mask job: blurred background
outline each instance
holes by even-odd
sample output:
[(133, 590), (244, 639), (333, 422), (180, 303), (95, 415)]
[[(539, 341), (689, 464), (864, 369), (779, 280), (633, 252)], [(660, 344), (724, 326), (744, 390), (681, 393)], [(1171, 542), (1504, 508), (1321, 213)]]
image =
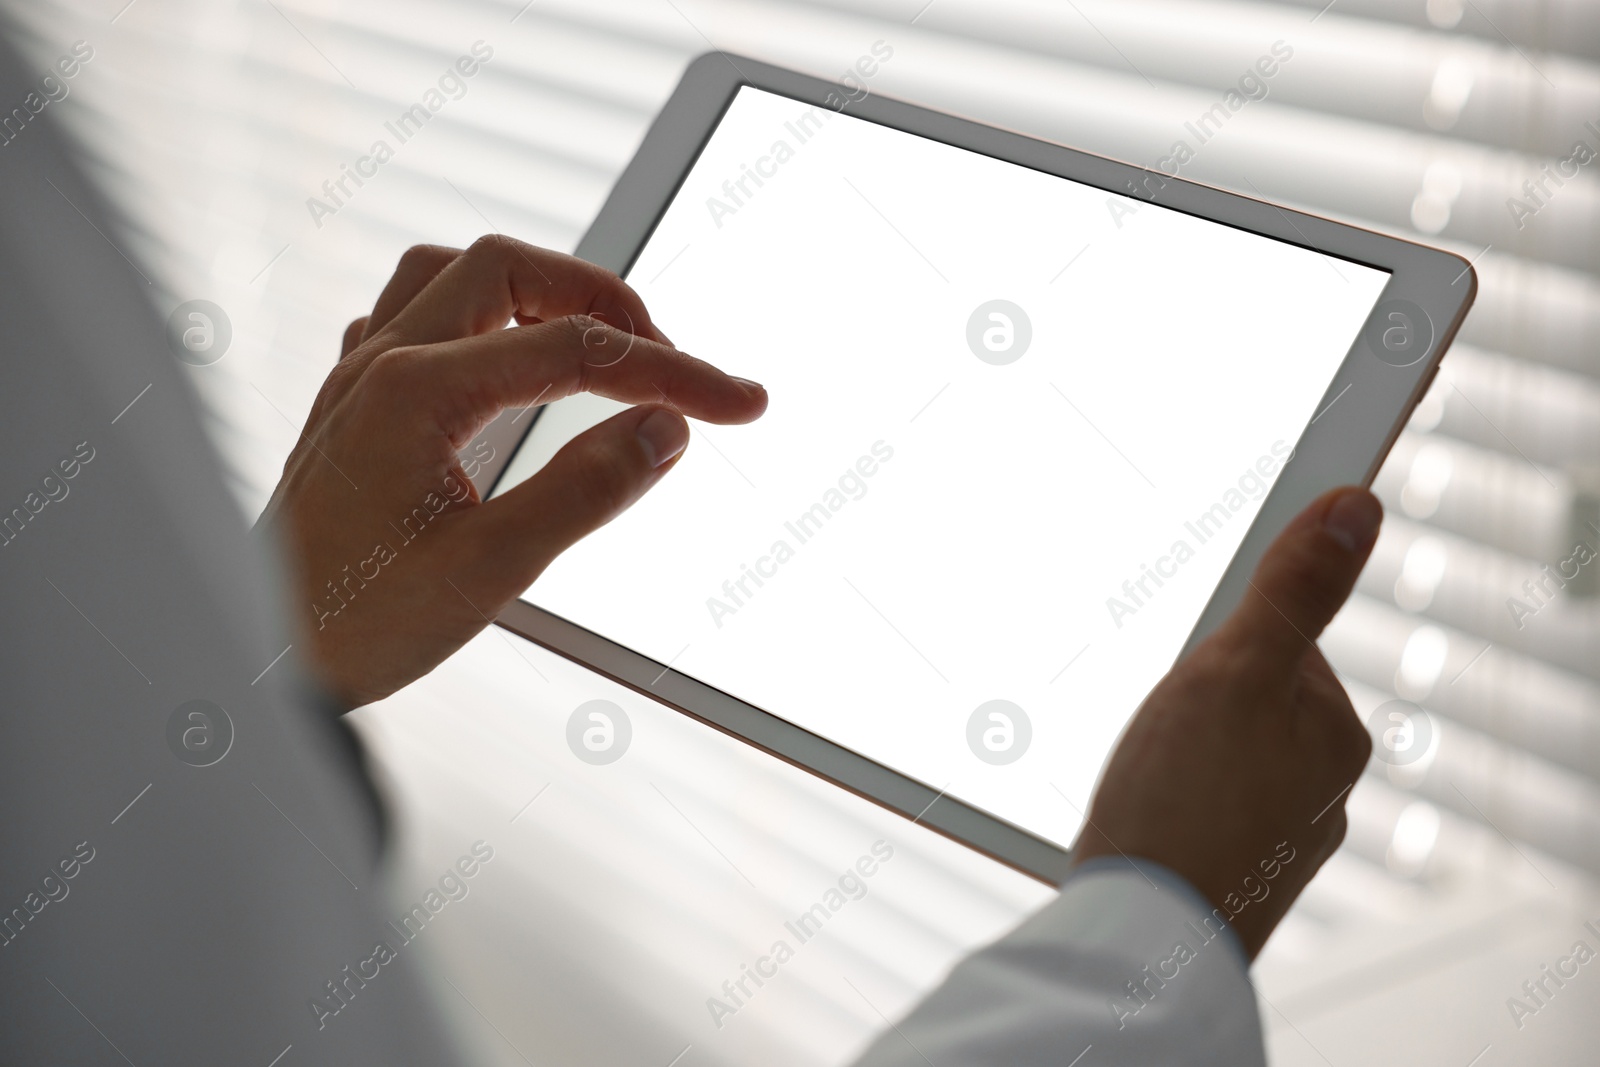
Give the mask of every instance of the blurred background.
[[(1377, 481), (1390, 518), (1357, 594), (1322, 642), (1363, 714), (1399, 696), (1426, 709), (1419, 726), (1383, 747), (1350, 797), (1350, 837), (1272, 940), (1254, 971), (1270, 1053), (1278, 1065), (1594, 1063), (1600, 962), (1533, 999), (1523, 989), (1600, 930), (1600, 561), (1561, 586), (1541, 575), (1600, 542), (1600, 167), (1559, 170), (1579, 141), (1600, 152), (1600, 4), (1593, 0), (1347, 0), (1273, 3), (1064, 0), (368, 0), (62, 0), (5, 0), (39, 73), (82, 40), (94, 51), (47, 117), (71, 128), (129, 226), (107, 238), (144, 269), (159, 313), (200, 297), (226, 310), (234, 340), (220, 363), (189, 370), (243, 510), (253, 518), (264, 504), (349, 320), (368, 309), (401, 252), (416, 241), (463, 245), (490, 229), (563, 250), (573, 248), (689, 60), (714, 45), (833, 78), (881, 39), (894, 48), (871, 89), (1151, 166), (1277, 41), (1293, 49), (1268, 88), (1199, 150), (1182, 175), (1445, 246), (1474, 261), (1482, 281), (1476, 309)], [(426, 967), (460, 1032), (487, 1063), (842, 1065), (931, 987), (963, 952), (1002, 933), (1052, 891), (494, 629), (413, 688), (356, 715), (395, 806), (396, 893), (414, 899), (479, 838), (497, 849), (471, 893), (429, 926)], [(878, 839), (897, 850), (860, 900), (719, 1027), (705, 1005)], [(332, 213), (315, 218), (306, 203), (343, 172), (476, 41), (493, 54), (440, 113)], [(575, 761), (563, 740), (571, 709), (599, 696), (626, 707), (635, 733), (627, 758), (605, 767)], [(853, 269), (843, 257), (831, 284), (847, 290)]]

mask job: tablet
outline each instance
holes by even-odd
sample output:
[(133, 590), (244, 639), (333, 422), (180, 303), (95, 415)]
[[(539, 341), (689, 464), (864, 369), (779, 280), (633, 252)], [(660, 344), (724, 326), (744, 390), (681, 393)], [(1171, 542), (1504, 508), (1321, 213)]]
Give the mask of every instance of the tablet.
[[(1182, 654), (1227, 615), (1270, 538), (1313, 497), (1336, 484), (1369, 484), (1469, 307), (1477, 282), (1467, 261), (1437, 250), (886, 98), (865, 89), (888, 47), (876, 45), (842, 86), (721, 52), (694, 61), (577, 251), (628, 278), (662, 329), (687, 351), (768, 387), (769, 411), (751, 426), (697, 425), (679, 465), (632, 510), (565, 553), (499, 621), (521, 635), (1034, 876), (1059, 880), (1099, 771), (1142, 698)], [(622, 406), (585, 394), (555, 402), (520, 420), (492, 492), (502, 492), (539, 469), (561, 444)]]

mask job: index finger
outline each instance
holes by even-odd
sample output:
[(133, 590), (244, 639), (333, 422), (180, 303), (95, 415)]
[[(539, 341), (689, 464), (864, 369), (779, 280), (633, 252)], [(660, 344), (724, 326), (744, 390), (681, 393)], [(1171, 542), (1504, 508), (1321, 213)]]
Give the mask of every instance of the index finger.
[(373, 365), (397, 376), (382, 387), (385, 391), (402, 390), (431, 411), (439, 428), (451, 436), (468, 439), (504, 408), (548, 403), (579, 392), (589, 392), (629, 404), (659, 402), (677, 408), (686, 416), (720, 424), (746, 423), (758, 418), (766, 408), (767, 394), (761, 385), (729, 375), (716, 367), (668, 345), (635, 337), (581, 316), (501, 330), (440, 345), (392, 350)]
[(501, 329), (514, 317), (525, 323), (581, 314), (590, 315), (627, 332), (656, 341), (665, 339), (654, 327), (640, 297), (615, 274), (583, 260), (499, 235), (483, 236), (448, 265), (379, 332), (394, 346), (431, 344)]

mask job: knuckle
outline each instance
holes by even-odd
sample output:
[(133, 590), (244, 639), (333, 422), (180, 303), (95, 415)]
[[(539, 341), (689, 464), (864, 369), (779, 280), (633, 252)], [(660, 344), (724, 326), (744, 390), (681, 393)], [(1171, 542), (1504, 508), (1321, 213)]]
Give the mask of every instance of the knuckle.
[(402, 346), (383, 351), (373, 357), (367, 367), (363, 378), (373, 387), (387, 390), (397, 388), (409, 377), (411, 368), (415, 365), (418, 350), (410, 347)]
[(1234, 674), (1212, 656), (1197, 654), (1170, 672), (1163, 682), (1190, 701), (1204, 694), (1223, 694), (1231, 692), (1234, 680)]
[(476, 259), (491, 258), (501, 258), (513, 252), (516, 244), (514, 240), (502, 234), (490, 233), (477, 237), (467, 250), (466, 254)]
[(577, 270), (582, 272), (584, 286), (593, 294), (591, 309), (601, 314), (614, 324), (631, 330), (644, 308), (643, 301), (627, 282), (611, 270), (579, 259)]
[(580, 347), (591, 351), (608, 349), (612, 340), (621, 333), (597, 315), (582, 313), (567, 316), (555, 321), (558, 328), (562, 330), (568, 343), (575, 347)]
[(410, 247), (402, 254), (398, 262), (396, 273), (411, 272), (433, 268), (453, 258), (456, 253), (454, 250), (431, 244), (418, 244)]
[(1326, 708), (1321, 718), (1320, 745), (1330, 765), (1346, 780), (1359, 774), (1366, 765), (1371, 755), (1373, 744), (1368, 731), (1347, 700), (1340, 700), (1338, 705)]
[(603, 319), (596, 315), (589, 313), (575, 313), (557, 320), (575, 336), (580, 339), (593, 330), (606, 328), (606, 324)]
[(589, 261), (575, 258), (573, 262), (573, 268), (592, 291), (602, 294), (618, 290), (631, 291), (619, 275), (604, 267)]
[(1367, 729), (1352, 712), (1346, 718), (1344, 733), (1344, 754), (1352, 771), (1357, 772), (1368, 763), (1373, 750), (1373, 741)]
[(1241, 679), (1248, 676), (1252, 668), (1250, 649), (1239, 641), (1228, 628), (1223, 628), (1213, 634), (1200, 644), (1182, 665), (1186, 671), (1191, 673), (1197, 683), (1216, 690), (1232, 687)]

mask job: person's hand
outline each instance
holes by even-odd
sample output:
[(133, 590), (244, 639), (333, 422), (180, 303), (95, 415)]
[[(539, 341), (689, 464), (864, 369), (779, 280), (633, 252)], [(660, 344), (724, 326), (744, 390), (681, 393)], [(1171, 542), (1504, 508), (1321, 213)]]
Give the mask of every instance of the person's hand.
[(1147, 697), (1109, 761), (1074, 852), (1074, 864), (1105, 854), (1156, 860), (1184, 877), (1230, 920), (1251, 960), (1303, 888), (1345, 837), (1344, 801), (1370, 755), (1371, 741), (1342, 687), (1313, 642), (1345, 601), (1374, 543), (1382, 513), (1377, 500), (1364, 490), (1347, 488), (1321, 496), (1280, 535), (1264, 557), (1241, 604), (1221, 627), (1169, 673)]
[[(290, 608), (302, 621), (310, 665), (346, 707), (380, 699), (428, 672), (481, 630), (571, 544), (624, 511), (668, 471), (689, 441), (686, 416), (718, 423), (748, 423), (766, 410), (766, 391), (676, 350), (654, 326), (640, 298), (615, 275), (580, 260), (504, 238), (485, 237), (465, 251), (420, 245), (406, 253), (370, 315), (350, 324), (341, 359), (325, 381), (261, 522), (285, 544), (292, 577)], [(492, 501), (480, 501), (457, 455), (502, 409), (549, 402), (584, 390), (636, 405), (574, 438), (534, 477)]]

